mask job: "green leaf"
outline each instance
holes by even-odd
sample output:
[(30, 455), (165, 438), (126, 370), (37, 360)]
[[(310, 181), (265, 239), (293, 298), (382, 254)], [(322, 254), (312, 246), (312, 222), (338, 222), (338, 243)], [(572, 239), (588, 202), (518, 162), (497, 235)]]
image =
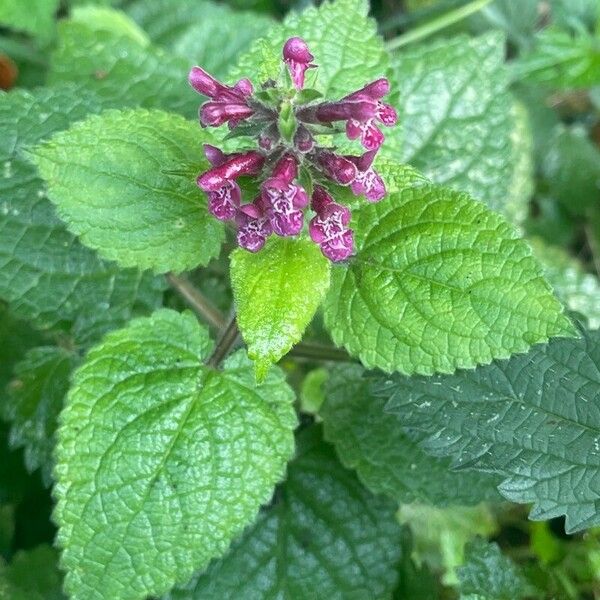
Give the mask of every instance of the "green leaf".
[(62, 592), (62, 575), (58, 569), (58, 552), (45, 544), (30, 550), (19, 551), (14, 557), (9, 565), (4, 566), (0, 564), (0, 598), (8, 600), (66, 600), (66, 596)]
[(302, 412), (315, 415), (318, 413), (325, 399), (325, 393), (324, 386), (329, 376), (328, 369), (321, 367), (312, 370), (307, 373), (302, 382), (300, 393), (300, 403)]
[(414, 166), (434, 181), (469, 193), (475, 198), (483, 201), (492, 209), (503, 213), (514, 222), (519, 223), (525, 215), (529, 192), (526, 187), (518, 194), (515, 184), (528, 177), (527, 171), (523, 171), (523, 160), (531, 150), (526, 144), (529, 134), (522, 114), (516, 115), (513, 98), (508, 90), (508, 73), (505, 67), (505, 42), (503, 36), (496, 32), (475, 38), (460, 36), (406, 49), (394, 58), (392, 89), (399, 92), (398, 108), (399, 124), (388, 131), (382, 150), (383, 155)]
[(331, 369), (325, 390), (326, 400), (319, 412), (324, 422), (325, 439), (334, 444), (342, 462), (345, 466), (356, 470), (359, 477), (367, 487), (375, 493), (386, 494), (401, 504), (415, 502), (444, 506), (455, 504), (474, 504), (486, 499), (500, 499), (495, 487), (501, 482), (497, 476), (481, 474), (475, 471), (451, 471), (450, 460), (433, 458), (420, 449), (416, 442), (402, 432), (402, 419), (384, 412), (385, 398), (374, 397), (369, 388), (369, 379), (364, 376), (365, 372), (358, 364)]
[(598, 148), (588, 137), (587, 131), (581, 127), (567, 128), (561, 125), (555, 128), (542, 161), (542, 173), (550, 195), (561, 203), (570, 215), (585, 217), (588, 212), (596, 207), (600, 198), (600, 152)]
[(147, 34), (122, 12), (114, 9), (89, 5), (88, 6), (76, 7), (71, 13), (71, 21), (82, 24), (94, 31), (106, 31), (125, 36), (130, 38), (141, 46), (147, 46), (150, 42)]
[(580, 313), (586, 317), (590, 328), (595, 329), (600, 328), (600, 283), (597, 277), (585, 271), (582, 264), (576, 258), (572, 257), (563, 249), (545, 244), (541, 239), (537, 238), (529, 241), (536, 257), (543, 266), (546, 276), (558, 296), (570, 310)]
[(151, 2), (138, 0), (127, 7), (127, 11), (150, 36), (153, 42), (166, 47), (176, 54), (186, 58), (188, 62), (198, 64), (217, 77), (224, 77), (232, 64), (236, 62), (239, 55), (247, 50), (253, 40), (258, 38), (275, 25), (275, 21), (269, 17), (249, 11), (237, 12), (224, 5), (206, 1), (190, 0), (155, 0)]
[(417, 566), (412, 558), (413, 539), (409, 530), (406, 527), (403, 532), (402, 549), (402, 557), (400, 565), (400, 580), (393, 596), (393, 600), (434, 600), (439, 597), (437, 580), (426, 564), (421, 564)]
[(238, 66), (232, 71), (232, 77), (252, 77), (260, 71), (261, 81), (270, 78), (277, 79), (281, 66), (281, 54), (283, 45), (290, 36), (300, 36), (306, 41), (319, 66), (316, 84), (312, 82), (312, 74), (307, 77), (307, 87), (316, 88), (328, 96), (333, 97), (346, 95), (368, 82), (385, 75), (388, 61), (382, 39), (378, 36), (375, 21), (367, 18), (369, 3), (365, 0), (337, 0), (323, 3), (319, 8), (309, 8), (300, 13), (290, 13), (281, 25), (271, 28), (265, 38), (254, 43), (249, 52), (241, 57)]
[(36, 0), (32, 2), (24, 2), (21, 0), (3, 0), (0, 4), (0, 24), (16, 30), (25, 32), (40, 38), (43, 41), (47, 41), (52, 35), (54, 28), (54, 17), (59, 5), (59, 0)]
[[(98, 250), (105, 257), (127, 267), (135, 266), (160, 272), (187, 270), (208, 262), (219, 253), (224, 234), (222, 225), (208, 213), (206, 199), (195, 183), (195, 175), (209, 164), (203, 158), (202, 143), (211, 140), (197, 125), (173, 114), (139, 109), (124, 111), (107, 111), (99, 116), (94, 116), (53, 137), (51, 141), (34, 149), (32, 158), (48, 185), (49, 198), (57, 205), (59, 213), (85, 245)], [(190, 175), (172, 175), (169, 171), (184, 168)]]
[(391, 193), (380, 203), (363, 207), (355, 217), (355, 236), (358, 253), (347, 268), (334, 268), (331, 289), (325, 303), (325, 322), (335, 342), (360, 359), (365, 366), (411, 373), (453, 372), (457, 367), (470, 367), (527, 350), (531, 344), (542, 342), (553, 336), (574, 335), (573, 327), (562, 311), (528, 246), (503, 218), (468, 196), (443, 187), (417, 183)]
[(443, 573), (442, 580), (445, 585), (455, 586), (458, 582), (456, 568), (464, 563), (465, 555), (465, 545), (479, 535), (490, 536), (497, 532), (498, 526), (489, 508), (484, 504), (469, 507), (455, 506), (442, 509), (418, 504), (407, 504), (400, 507), (398, 513), (399, 521), (409, 527), (413, 534), (415, 547), (413, 554), (419, 561), (428, 564), (433, 571)]
[(534, 48), (513, 63), (513, 75), (515, 79), (556, 89), (586, 88), (600, 83), (600, 50), (598, 46), (598, 38), (580, 29), (576, 34), (556, 27), (549, 27), (538, 34)]
[(15, 379), (11, 382), (9, 399), (0, 408), (1, 416), (12, 424), (10, 438), (12, 447), (24, 447), (24, 458), (27, 469), (31, 471), (41, 467), (43, 480), (46, 485), (50, 485), (52, 480), (53, 453), (55, 442), (54, 436), (58, 415), (62, 408), (64, 398), (68, 390), (70, 376), (79, 359), (73, 353), (58, 347), (40, 347), (29, 351), (23, 360), (15, 368)]
[(262, 380), (270, 366), (284, 356), (301, 338), (327, 291), (330, 281), (330, 263), (320, 252), (317, 245), (306, 239), (288, 239), (273, 237), (262, 251), (254, 254), (242, 249), (234, 250), (231, 259), (231, 280), (237, 312), (237, 319), (243, 338), (247, 345), (249, 357), (255, 361), (257, 378)]
[(381, 387), (381, 393), (390, 399), (387, 410), (398, 415), (409, 432), (416, 430), (419, 438), (426, 435), (421, 447), (435, 456), (451, 456), (455, 467), (477, 468), (503, 476), (499, 490), (510, 501), (534, 504), (530, 517), (535, 520), (548, 519), (565, 514), (566, 529), (571, 532), (600, 523), (600, 413), (598, 402), (600, 395), (600, 332), (582, 332), (581, 339), (555, 339), (546, 346), (537, 346), (526, 355), (518, 356), (470, 371), (463, 371), (451, 376), (437, 376), (428, 378), (395, 376)]
[(525, 598), (529, 598), (534, 591), (520, 570), (508, 557), (503, 556), (497, 544), (487, 542), (480, 538), (470, 543), (466, 550), (466, 564), (457, 570), (460, 581), (461, 598), (467, 598), (469, 593), (485, 600), (519, 600)]
[(208, 570), (184, 589), (173, 591), (170, 600), (225, 600), (277, 598), (283, 600), (296, 600), (300, 598), (356, 599), (389, 598), (397, 579), (396, 565), (400, 557), (400, 528), (394, 518), (394, 504), (369, 493), (354, 476), (337, 462), (332, 448), (321, 441), (320, 427), (312, 427), (299, 434), (297, 458), (289, 464), (287, 480), (276, 494), (274, 504), (260, 515), (258, 521), (234, 544), (226, 557), (211, 564)]
[(283, 477), (286, 463), (293, 452), (293, 430), (296, 424), (292, 393), (279, 370), (273, 370), (263, 384), (256, 387), (250, 363), (241, 352), (230, 357), (220, 372), (203, 365), (213, 345), (192, 314), (160, 309), (152, 317), (133, 320), (127, 328), (108, 334), (102, 343), (90, 351), (83, 366), (76, 371), (61, 419), (58, 435), (55, 497), (58, 502), (54, 517), (59, 526), (58, 545), (63, 548), (62, 565), (66, 572), (65, 589), (73, 600), (131, 600), (164, 593), (176, 583), (183, 583), (197, 569), (224, 553), (232, 539), (255, 518), (259, 506), (269, 500), (275, 484)]
[(116, 264), (100, 260), (95, 253), (83, 247), (58, 218), (46, 196), (46, 190), (33, 165), (24, 158), (24, 149), (37, 143), (85, 116), (89, 112), (99, 112), (103, 106), (94, 95), (73, 86), (64, 86), (57, 88), (40, 90), (33, 94), (21, 90), (0, 96), (0, 164), (4, 177), (0, 176), (0, 298), (8, 302), (14, 316), (32, 320), (37, 327), (45, 328), (74, 323), (78, 341), (85, 341), (127, 321), (131, 316), (150, 311), (161, 304), (164, 280), (136, 270), (120, 270)]
[(70, 82), (82, 88), (96, 92), (104, 102), (120, 108), (128, 107), (159, 108), (181, 113), (188, 118), (196, 118), (200, 97), (187, 83), (190, 61), (173, 55), (151, 45), (142, 45), (128, 35), (119, 34), (113, 31), (97, 30), (82, 23), (70, 21), (60, 22), (57, 48), (52, 54), (48, 80), (51, 85)]

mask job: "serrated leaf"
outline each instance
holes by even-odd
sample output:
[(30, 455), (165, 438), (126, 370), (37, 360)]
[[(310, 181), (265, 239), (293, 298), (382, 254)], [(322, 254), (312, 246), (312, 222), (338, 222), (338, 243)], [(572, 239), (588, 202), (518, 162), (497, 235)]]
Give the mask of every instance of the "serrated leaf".
[(105, 30), (96, 31), (83, 23), (65, 21), (60, 23), (57, 46), (52, 55), (48, 80), (51, 85), (63, 83), (75, 83), (80, 87), (97, 93), (104, 101), (120, 108), (129, 107), (157, 108), (178, 112), (189, 118), (196, 118), (199, 104), (199, 96), (187, 83), (190, 61), (150, 45), (142, 45), (129, 36)]
[(222, 372), (203, 365), (213, 345), (192, 314), (160, 309), (152, 317), (133, 320), (127, 328), (107, 335), (103, 342), (90, 351), (83, 366), (76, 371), (58, 431), (55, 519), (59, 526), (58, 545), (63, 548), (62, 565), (66, 572), (65, 589), (73, 600), (131, 600), (164, 593), (172, 586), (188, 579), (194, 571), (225, 552), (231, 540), (255, 518), (258, 507), (270, 498), (275, 484), (281, 479), (293, 449), (293, 430), (296, 423), (292, 393), (279, 370), (273, 370), (262, 385), (256, 386), (250, 363), (241, 352), (229, 357)]
[(234, 250), (231, 259), (231, 280), (237, 312), (237, 319), (243, 338), (247, 345), (249, 357), (255, 361), (257, 378), (262, 380), (270, 366), (284, 356), (301, 338), (327, 291), (330, 280), (330, 263), (321, 253), (317, 245), (306, 239), (289, 239), (273, 237), (262, 251), (254, 254), (242, 249)]
[(454, 466), (475, 468), (496, 473), (504, 477), (499, 491), (510, 501), (534, 504), (530, 517), (538, 521), (566, 514), (566, 528), (570, 533), (600, 522), (600, 342), (600, 331), (584, 332), (580, 339), (557, 339), (544, 346), (537, 346), (526, 355), (518, 356), (470, 371), (461, 371), (452, 376), (418, 377), (407, 378), (396, 375), (381, 387), (381, 393), (390, 399), (387, 409), (400, 417), (408, 431), (415, 430), (426, 437), (421, 446), (434, 456), (452, 456)]
[(460, 36), (410, 48), (394, 57), (392, 91), (398, 91), (399, 124), (388, 132), (382, 150), (383, 155), (414, 166), (434, 181), (470, 193), (474, 198), (484, 201), (491, 209), (504, 213), (512, 222), (519, 223), (525, 215), (529, 189), (518, 190), (513, 183), (520, 183), (527, 174), (523, 169), (523, 158), (530, 150), (524, 143), (528, 135), (522, 116), (515, 113), (514, 101), (508, 90), (508, 73), (505, 67), (505, 39), (496, 32), (475, 38)]
[(54, 27), (54, 16), (57, 11), (59, 4), (59, 0), (36, 0), (32, 2), (24, 2), (21, 0), (3, 0), (0, 4), (0, 24), (16, 30), (25, 32), (41, 38), (42, 41), (46, 41), (51, 37)]
[(191, 63), (198, 64), (217, 77), (224, 77), (229, 69), (241, 53), (247, 50), (252, 41), (258, 38), (275, 25), (275, 21), (267, 16), (248, 11), (236, 12), (227, 6), (210, 1), (184, 0), (155, 0), (150, 3), (143, 0), (138, 0), (127, 6), (127, 11), (150, 36), (154, 43), (167, 47), (174, 53), (187, 59)]
[(7, 600), (66, 600), (66, 596), (62, 592), (61, 588), (62, 582), (62, 575), (58, 569), (58, 552), (45, 544), (29, 550), (17, 552), (9, 565), (0, 565), (0, 598)]
[(581, 29), (576, 34), (557, 27), (550, 27), (538, 33), (534, 48), (529, 52), (519, 57), (513, 64), (513, 75), (515, 79), (556, 89), (566, 89), (591, 87), (600, 83), (600, 53), (598, 49), (598, 38)]
[(461, 599), (466, 599), (470, 595), (487, 600), (518, 600), (530, 597), (534, 591), (518, 567), (507, 557), (503, 556), (497, 544), (487, 542), (480, 538), (467, 545), (465, 556), (466, 561), (465, 565), (456, 569), (460, 580)]
[(0, 176), (0, 298), (8, 302), (14, 316), (34, 321), (37, 327), (46, 328), (67, 324), (75, 328), (78, 342), (85, 342), (126, 321), (132, 316), (150, 311), (161, 304), (164, 280), (132, 269), (120, 270), (116, 264), (100, 260), (95, 253), (82, 246), (57, 217), (35, 168), (24, 156), (25, 149), (49, 137), (52, 133), (65, 129), (72, 123), (102, 109), (102, 103), (92, 94), (73, 86), (64, 86), (35, 92), (16, 91), (0, 96), (0, 164), (4, 177)]
[(600, 328), (600, 282), (596, 276), (585, 271), (581, 263), (561, 248), (545, 244), (540, 238), (529, 239), (535, 256), (543, 266), (546, 276), (558, 296), (570, 310), (580, 313), (586, 317), (590, 328), (595, 329)]
[(574, 329), (554, 296), (528, 246), (505, 220), (468, 196), (437, 185), (421, 184), (416, 179), (413, 185), (391, 193), (380, 203), (362, 207), (354, 221), (357, 255), (347, 268), (334, 268), (331, 289), (325, 302), (325, 322), (335, 342), (343, 346), (366, 366), (407, 373), (451, 372), (460, 367), (467, 368), (527, 350), (531, 344), (542, 342), (553, 336), (574, 335)]
[(249, 51), (240, 58), (238, 65), (232, 72), (232, 77), (256, 77), (256, 73), (260, 70), (261, 81), (270, 78), (277, 79), (281, 65), (281, 54), (284, 43), (290, 36), (300, 36), (306, 41), (319, 67), (316, 83), (312, 82), (311, 75), (307, 79), (307, 87), (316, 88), (329, 97), (340, 97), (353, 91), (370, 81), (385, 75), (388, 61), (382, 39), (378, 36), (375, 22), (367, 17), (370, 5), (364, 0), (336, 0), (324, 3), (318, 8), (309, 8), (300, 13), (290, 13), (281, 25), (271, 29), (265, 38), (254, 43)]
[[(159, 272), (187, 270), (208, 262), (219, 253), (224, 234), (222, 225), (208, 213), (206, 199), (196, 186), (195, 175), (209, 164), (202, 157), (202, 143), (211, 139), (194, 124), (174, 114), (139, 109), (124, 111), (105, 111), (101, 116), (94, 116), (53, 137), (51, 141), (32, 150), (32, 158), (47, 183), (49, 197), (56, 205), (59, 213), (84, 244), (99, 251), (103, 256), (126, 267), (134, 266)], [(189, 175), (173, 175), (168, 172), (177, 168), (189, 171)]]
[(11, 425), (10, 443), (14, 447), (23, 447), (25, 464), (28, 470), (32, 471), (41, 467), (43, 482), (50, 486), (52, 479), (53, 453), (55, 442), (54, 436), (58, 416), (62, 408), (64, 399), (68, 390), (71, 372), (78, 362), (78, 357), (73, 353), (58, 347), (41, 347), (30, 350), (22, 361), (16, 365), (13, 379), (9, 391), (9, 398), (0, 407), (0, 413)]
[(257, 600), (271, 598), (294, 600), (301, 598), (356, 599), (386, 598), (390, 596), (397, 578), (396, 566), (401, 554), (400, 539), (401, 531), (394, 519), (394, 504), (369, 493), (354, 476), (337, 462), (332, 448), (321, 441), (320, 427), (312, 427), (299, 434), (297, 458), (289, 464), (287, 479), (277, 494), (273, 505), (261, 514), (256, 524), (239, 540), (235, 542), (227, 556), (211, 564), (207, 570), (183, 589), (172, 592), (170, 600)]
[(496, 490), (501, 478), (472, 471), (451, 471), (449, 459), (435, 459), (420, 449), (416, 441), (407, 436), (402, 430), (402, 419), (384, 412), (385, 398), (377, 397), (371, 393), (366, 373), (360, 365), (349, 365), (332, 368), (325, 387), (325, 402), (319, 411), (324, 423), (325, 438), (334, 445), (342, 463), (348, 468), (355, 469), (362, 482), (373, 492), (390, 496), (399, 504), (417, 502), (439, 506), (475, 504), (484, 500), (496, 500), (500, 498)]

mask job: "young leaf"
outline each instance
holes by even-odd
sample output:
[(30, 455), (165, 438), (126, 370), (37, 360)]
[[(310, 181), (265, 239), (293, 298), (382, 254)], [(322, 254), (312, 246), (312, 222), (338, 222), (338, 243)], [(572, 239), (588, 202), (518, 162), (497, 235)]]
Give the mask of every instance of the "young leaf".
[(434, 185), (416, 184), (391, 193), (382, 202), (361, 208), (355, 223), (357, 255), (347, 268), (334, 269), (331, 288), (325, 303), (325, 322), (335, 342), (344, 346), (366, 366), (407, 373), (451, 372), (458, 367), (470, 367), (527, 350), (531, 344), (545, 341), (552, 336), (574, 335), (574, 328), (564, 315), (529, 248), (504, 219), (467, 195)]
[(231, 259), (231, 279), (237, 311), (237, 318), (241, 333), (248, 347), (248, 355), (255, 361), (258, 380), (264, 378), (270, 366), (283, 356), (299, 341), (319, 306), (329, 286), (330, 278), (330, 262), (324, 258), (315, 244), (305, 239), (295, 239), (272, 238), (262, 251), (254, 254), (242, 249), (235, 250)]
[(75, 7), (71, 12), (70, 18), (72, 22), (80, 23), (95, 31), (107, 31), (118, 35), (122, 35), (130, 38), (141, 46), (148, 46), (150, 41), (146, 33), (141, 29), (121, 11), (105, 7), (88, 5), (81, 7)]
[(58, 569), (58, 552), (45, 544), (29, 550), (16, 553), (9, 565), (0, 565), (0, 598), (8, 600), (66, 600), (66, 596), (62, 592), (62, 575)]
[[(31, 156), (48, 185), (48, 193), (71, 230), (78, 235), (83, 243), (125, 267), (135, 266), (160, 272), (187, 270), (208, 262), (218, 254), (223, 237), (223, 225), (209, 215), (205, 196), (195, 185), (195, 175), (208, 165), (203, 157), (202, 142), (210, 140), (197, 126), (174, 114), (140, 109), (124, 111), (107, 111), (54, 136), (51, 141), (34, 149)], [(177, 169), (189, 170), (189, 175), (175, 175), (168, 172)]]
[(397, 580), (396, 566), (400, 556), (400, 528), (394, 518), (395, 504), (370, 494), (353, 475), (338, 463), (332, 448), (322, 442), (320, 428), (312, 427), (299, 434), (297, 457), (289, 465), (287, 479), (277, 494), (273, 505), (262, 513), (257, 521), (221, 560), (213, 562), (207, 570), (183, 589), (173, 591), (169, 600), (232, 600), (256, 598), (277, 598), (283, 600), (295, 600), (301, 598), (388, 598)]
[(526, 142), (530, 137), (523, 115), (515, 113), (514, 101), (508, 90), (508, 73), (505, 66), (505, 39), (495, 32), (475, 38), (460, 36), (410, 48), (394, 57), (392, 89), (399, 92), (399, 124), (388, 132), (381, 153), (398, 161), (408, 163), (421, 170), (434, 181), (467, 192), (493, 209), (503, 213), (513, 222), (519, 222), (524, 218), (530, 189), (522, 186), (530, 179), (530, 172), (521, 168), (531, 151)]
[(530, 597), (535, 591), (526, 579), (519, 568), (507, 557), (503, 556), (498, 546), (494, 543), (489, 543), (480, 538), (467, 545), (465, 556), (465, 565), (457, 569), (458, 575), (460, 581), (461, 599), (473, 598), (485, 598), (485, 600), (519, 600)]
[(231, 540), (254, 518), (260, 505), (269, 500), (275, 484), (283, 477), (286, 463), (293, 452), (293, 430), (296, 423), (292, 393), (280, 371), (273, 370), (262, 385), (256, 386), (250, 363), (241, 352), (227, 359), (222, 372), (202, 365), (211, 353), (212, 342), (193, 316), (162, 309), (148, 318), (133, 320), (127, 328), (108, 334), (102, 343), (90, 351), (85, 362), (75, 374), (58, 431), (56, 479), (58, 545), (63, 548), (62, 565), (66, 571), (65, 588), (73, 600), (132, 600), (165, 593), (173, 584), (187, 580), (194, 571), (225, 552)]
[(46, 485), (50, 485), (52, 480), (53, 453), (55, 442), (54, 435), (57, 424), (57, 418), (62, 408), (65, 395), (68, 391), (70, 375), (79, 360), (73, 353), (58, 347), (40, 347), (29, 351), (23, 361), (17, 364), (7, 400), (0, 408), (1, 416), (11, 423), (11, 445), (15, 447), (24, 447), (24, 456), (26, 468), (31, 471), (41, 467), (43, 480)]
[(586, 317), (590, 328), (595, 329), (600, 328), (600, 282), (596, 276), (585, 271), (581, 263), (559, 247), (548, 245), (538, 238), (528, 240), (536, 257), (542, 265), (546, 276), (558, 296), (570, 310), (580, 313)]
[(510, 501), (534, 504), (530, 517), (538, 521), (566, 514), (566, 529), (571, 532), (600, 523), (600, 412), (598, 402), (600, 395), (600, 332), (583, 332), (581, 339), (560, 339), (551, 341), (547, 346), (537, 346), (526, 355), (518, 356), (470, 371), (461, 371), (452, 376), (416, 377), (395, 376), (381, 387), (381, 393), (389, 399), (388, 410), (398, 415), (409, 432), (415, 429), (424, 449), (435, 456), (451, 456), (455, 467), (477, 468), (503, 476), (499, 490)]
[(46, 41), (51, 37), (54, 27), (54, 17), (59, 5), (59, 0), (37, 0), (33, 2), (24, 2), (21, 0), (3, 0), (0, 4), (0, 24), (19, 31), (29, 33)]
[(500, 499), (495, 487), (501, 482), (498, 477), (471, 471), (450, 471), (450, 460), (433, 458), (420, 449), (416, 442), (402, 432), (402, 419), (384, 412), (385, 399), (373, 396), (369, 388), (369, 381), (359, 364), (334, 368), (330, 373), (325, 390), (326, 400), (319, 412), (324, 422), (325, 439), (334, 444), (342, 462), (346, 467), (355, 469), (363, 483), (374, 492), (388, 495), (400, 504), (416, 502), (441, 506), (456, 504), (474, 504), (486, 499)]
[(186, 83), (191, 62), (181, 57), (172, 55), (151, 45), (142, 45), (130, 36), (104, 30), (96, 30), (80, 22), (66, 21), (59, 25), (58, 45), (52, 55), (48, 80), (51, 85), (70, 82), (97, 93), (104, 101), (120, 108), (131, 107), (156, 108), (178, 112), (189, 118), (196, 118), (199, 104), (199, 95)]
[(257, 39), (277, 24), (273, 19), (252, 11), (234, 11), (229, 6), (208, 1), (155, 0), (151, 3), (144, 0), (138, 0), (127, 6), (127, 13), (148, 33), (155, 44), (163, 46), (192, 63), (200, 65), (216, 77), (224, 77), (232, 64), (236, 62), (239, 55), (247, 50), (253, 40)]
[[(150, 311), (160, 305), (165, 281), (134, 269), (120, 270), (116, 264), (99, 259), (95, 253), (81, 245), (57, 217), (35, 168), (24, 156), (24, 149), (67, 127), (90, 112), (100, 112), (102, 104), (96, 96), (74, 86), (61, 86), (34, 92), (17, 91), (0, 96), (0, 167), (4, 176), (0, 176), (0, 298), (8, 302), (13, 316), (32, 320), (40, 329), (74, 323), (80, 334), (77, 341), (88, 340), (126, 322), (133, 315)], [(94, 321), (93, 330), (88, 326), (92, 316)]]
[(367, 18), (369, 3), (365, 0), (336, 0), (324, 3), (318, 8), (309, 8), (300, 13), (291, 12), (280, 26), (271, 28), (266, 38), (255, 42), (248, 53), (242, 56), (237, 67), (233, 70), (232, 77), (246, 77), (260, 70), (262, 78), (277, 78), (281, 62), (281, 47), (290, 36), (300, 36), (306, 41), (319, 66), (318, 79), (315, 85), (308, 75), (307, 87), (315, 88), (331, 97), (342, 96), (355, 91), (358, 82), (367, 82), (385, 75), (388, 59), (374, 21)]

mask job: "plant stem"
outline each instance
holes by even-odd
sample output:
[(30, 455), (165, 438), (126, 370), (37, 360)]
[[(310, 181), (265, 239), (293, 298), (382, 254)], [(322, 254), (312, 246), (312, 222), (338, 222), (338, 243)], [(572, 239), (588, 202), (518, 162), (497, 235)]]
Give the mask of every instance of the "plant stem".
[(424, 39), (429, 36), (458, 22), (477, 12), (489, 4), (493, 0), (473, 0), (465, 5), (450, 11), (442, 15), (391, 40), (386, 43), (386, 49), (390, 51)]
[(235, 315), (230, 321), (223, 331), (213, 353), (207, 363), (209, 367), (218, 368), (221, 363), (227, 355), (238, 338), (239, 332)]
[(193, 310), (204, 320), (216, 329), (220, 330), (224, 328), (226, 324), (226, 320), (217, 308), (212, 305), (187, 279), (169, 273), (166, 277), (169, 283), (182, 297)]
[(350, 362), (354, 361), (343, 349), (312, 343), (299, 343), (291, 349), (288, 355), (298, 358), (320, 361)]

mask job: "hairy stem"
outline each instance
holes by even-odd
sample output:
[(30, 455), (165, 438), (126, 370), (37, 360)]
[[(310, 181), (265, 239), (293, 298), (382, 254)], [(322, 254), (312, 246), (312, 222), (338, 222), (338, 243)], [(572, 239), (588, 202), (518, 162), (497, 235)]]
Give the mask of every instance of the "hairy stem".
[(215, 328), (219, 330), (223, 329), (226, 325), (226, 321), (224, 317), (217, 308), (212, 305), (202, 294), (199, 290), (192, 285), (187, 279), (169, 273), (166, 277), (169, 283), (187, 303), (202, 319)]
[(465, 5), (450, 11), (436, 18), (397, 37), (390, 40), (386, 43), (386, 48), (391, 51), (422, 40), (431, 35), (456, 23), (479, 11), (493, 0), (473, 0)]
[(229, 322), (223, 331), (213, 353), (207, 362), (208, 366), (217, 368), (228, 354), (238, 338), (239, 332), (235, 315)]
[(353, 362), (353, 359), (348, 355), (346, 351), (342, 349), (324, 345), (311, 343), (299, 343), (291, 349), (288, 355), (298, 358), (302, 358), (310, 360), (323, 361), (348, 362)]

